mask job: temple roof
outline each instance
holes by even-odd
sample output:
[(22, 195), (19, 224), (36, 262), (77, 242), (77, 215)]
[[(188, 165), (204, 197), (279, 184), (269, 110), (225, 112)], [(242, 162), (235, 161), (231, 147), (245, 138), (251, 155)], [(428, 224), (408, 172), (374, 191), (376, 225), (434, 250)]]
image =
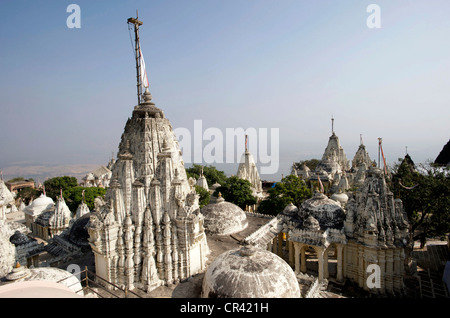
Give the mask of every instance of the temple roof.
[(205, 206), (201, 210), (201, 212), (204, 216), (204, 225), (207, 233), (222, 235), (227, 235), (235, 233), (245, 229), (248, 225), (246, 214), (240, 207), (230, 202), (227, 202), (220, 196), (216, 201)]

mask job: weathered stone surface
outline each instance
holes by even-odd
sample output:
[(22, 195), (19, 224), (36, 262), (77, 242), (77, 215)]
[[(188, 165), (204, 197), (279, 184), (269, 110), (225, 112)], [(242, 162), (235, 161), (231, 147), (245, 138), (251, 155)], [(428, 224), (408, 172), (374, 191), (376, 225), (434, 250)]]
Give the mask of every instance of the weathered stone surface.
[(222, 199), (207, 205), (200, 210), (205, 217), (204, 222), (205, 229), (207, 233), (222, 235), (229, 235), (241, 231), (247, 227), (248, 225), (246, 213), (238, 206), (232, 203), (224, 201), (224, 198), (219, 198)]
[(12, 234), (8, 224), (4, 221), (0, 221), (0, 278), (6, 276), (11, 270), (15, 263), (16, 257), (16, 251), (15, 246), (11, 243), (9, 239)]
[(300, 297), (300, 291), (295, 274), (288, 264), (282, 259), (269, 251), (254, 247), (244, 247), (242, 248), (228, 251), (218, 256), (211, 264), (206, 272), (203, 280), (202, 293), (202, 297), (209, 298), (296, 298)]
[(240, 163), (238, 167), (237, 176), (239, 178), (247, 180), (251, 183), (253, 195), (258, 198), (262, 198), (262, 182), (259, 175), (253, 156), (246, 147), (244, 154), (242, 155)]
[(316, 191), (312, 198), (304, 201), (301, 206), (299, 212), (299, 216), (304, 219), (310, 216), (314, 217), (319, 223), (323, 228), (342, 228), (345, 214), (339, 202), (330, 199), (324, 194)]
[(162, 112), (151, 100), (151, 96), (148, 90), (144, 94), (145, 102), (135, 107), (132, 116), (126, 123), (119, 147), (118, 158), (112, 168), (112, 179), (105, 197), (105, 202), (99, 202), (88, 223), (89, 239), (92, 249), (95, 254), (97, 275), (116, 284), (132, 289), (136, 287), (149, 291), (163, 284), (169, 285), (204, 270), (208, 251), (203, 225), (204, 216), (199, 212), (198, 195), (188, 182), (178, 142), (171, 125)]

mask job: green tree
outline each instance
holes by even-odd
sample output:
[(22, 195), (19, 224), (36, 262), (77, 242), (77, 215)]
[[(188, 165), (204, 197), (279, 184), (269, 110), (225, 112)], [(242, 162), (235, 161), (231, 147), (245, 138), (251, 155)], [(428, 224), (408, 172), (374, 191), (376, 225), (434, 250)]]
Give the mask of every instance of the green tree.
[(202, 166), (197, 164), (193, 164), (192, 167), (186, 169), (187, 177), (194, 177), (197, 181), (201, 173), (202, 167), (203, 169), (203, 174), (207, 180), (208, 186), (212, 186), (213, 184), (218, 183), (222, 185), (227, 179), (227, 178), (224, 172), (222, 171), (217, 170), (217, 168), (213, 166)]
[(199, 204), (200, 208), (201, 208), (209, 203), (210, 199), (211, 196), (209, 191), (197, 185), (195, 185), (195, 189), (197, 193), (200, 197), (199, 200)]
[(6, 182), (12, 183), (20, 181), (25, 181), (25, 178), (23, 177), (16, 177), (14, 178), (9, 180)]
[(47, 196), (53, 198), (51, 199), (55, 199), (60, 196), (60, 192), (62, 189), (64, 198), (66, 201), (69, 197), (67, 191), (69, 189), (75, 187), (79, 186), (78, 185), (77, 179), (74, 177), (66, 176), (62, 176), (64, 177), (56, 177), (49, 179), (44, 182), (45, 191)]
[[(314, 171), (316, 167), (320, 162), (320, 160), (316, 159), (311, 159), (309, 160), (304, 160), (299, 162), (295, 162), (294, 165), (297, 170), (302, 170), (303, 168), (303, 164), (307, 164), (305, 165), (312, 171)], [(292, 170), (291, 172), (293, 172)]]
[(85, 194), (85, 201), (91, 212), (94, 208), (94, 202), (95, 198), (99, 196), (103, 198), (106, 193), (106, 189), (98, 187), (83, 187), (78, 186), (67, 189), (66, 192), (67, 196), (66, 203), (71, 211), (75, 212), (82, 201), (82, 194), (85, 190), (84, 196)]
[(422, 247), (425, 243), (427, 237), (442, 237), (450, 231), (450, 174), (448, 168), (439, 168), (432, 165), (422, 166), (423, 172), (419, 172), (408, 154), (403, 160), (399, 159), (400, 163), (393, 168), (392, 181), (391, 187), (395, 197), (402, 200), (404, 209), (411, 225), (411, 243), (420, 239)]
[(43, 192), (37, 189), (29, 188), (23, 188), (22, 190), (18, 192), (16, 199), (16, 201), (17, 203), (20, 198), (27, 206), (32, 198), (33, 200), (37, 198), (41, 195), (41, 193)]
[(272, 215), (276, 215), (284, 210), (285, 207), (290, 203), (292, 203), (298, 207), (299, 207), (304, 200), (311, 197), (311, 190), (307, 186), (304, 181), (297, 177), (293, 175), (288, 175), (281, 180), (281, 182), (276, 183), (275, 187), (268, 190), (269, 196), (261, 202), (258, 208), (258, 212), (264, 214)]
[(215, 190), (214, 195), (217, 197), (220, 192), (225, 200), (234, 204), (238, 205), (241, 209), (245, 210), (247, 205), (253, 205), (257, 203), (257, 199), (252, 194), (251, 183), (247, 180), (238, 178), (237, 176), (232, 176), (226, 180), (222, 185)]

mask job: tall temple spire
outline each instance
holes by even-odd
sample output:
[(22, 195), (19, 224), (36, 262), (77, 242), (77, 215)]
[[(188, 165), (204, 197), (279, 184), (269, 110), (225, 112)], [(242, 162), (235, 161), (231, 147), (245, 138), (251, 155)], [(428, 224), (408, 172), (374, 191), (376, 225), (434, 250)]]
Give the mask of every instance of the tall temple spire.
[(90, 241), (90, 246), (95, 254), (96, 274), (104, 279), (129, 289), (143, 288), (149, 291), (163, 284), (167, 285), (185, 279), (204, 270), (209, 251), (204, 230), (202, 226), (204, 218), (200, 211), (195, 190), (190, 187), (177, 139), (170, 122), (154, 104), (145, 79), (141, 77), (142, 71), (137, 29), (143, 23), (131, 17), (127, 24), (134, 24), (136, 33), (136, 58), (139, 104), (134, 107), (132, 115), (126, 122), (119, 146), (118, 157), (111, 170), (113, 181), (107, 191), (104, 202), (89, 222), (88, 231), (90, 236), (98, 239)]

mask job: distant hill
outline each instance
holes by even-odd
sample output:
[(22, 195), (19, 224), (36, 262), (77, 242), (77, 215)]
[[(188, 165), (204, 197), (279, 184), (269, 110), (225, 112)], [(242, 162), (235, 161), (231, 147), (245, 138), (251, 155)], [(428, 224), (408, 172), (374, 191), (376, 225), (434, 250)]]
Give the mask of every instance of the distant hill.
[(445, 146), (443, 148), (439, 154), (436, 158), (434, 162), (436, 164), (442, 165), (446, 165), (450, 164), (450, 139)]
[(17, 177), (33, 178), (37, 182), (38, 180), (43, 183), (46, 179), (59, 176), (71, 176), (76, 177), (79, 182), (88, 173), (98, 168), (100, 164), (84, 164), (62, 165), (49, 165), (43, 164), (41, 165), (31, 165), (27, 166), (19, 165), (15, 165), (3, 168), (3, 172), (4, 180), (8, 180)]

